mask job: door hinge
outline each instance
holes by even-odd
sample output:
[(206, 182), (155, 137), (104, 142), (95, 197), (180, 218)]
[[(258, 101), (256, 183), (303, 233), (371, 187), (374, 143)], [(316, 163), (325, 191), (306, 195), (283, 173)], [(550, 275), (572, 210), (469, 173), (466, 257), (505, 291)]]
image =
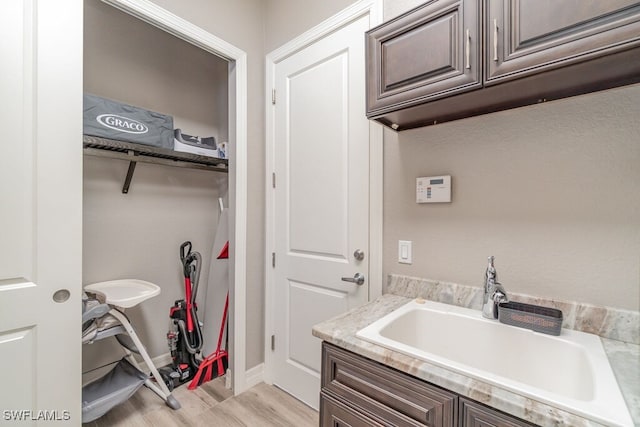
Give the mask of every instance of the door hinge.
[(276, 175), (274, 171), (272, 174), (272, 187), (275, 188), (276, 188)]
[(276, 256), (275, 252), (272, 252), (272, 267), (275, 268), (276, 264)]
[(276, 90), (274, 89), (272, 89), (272, 105), (275, 105), (276, 103)]
[(271, 350), (274, 351), (275, 349), (275, 335), (272, 335), (271, 338)]

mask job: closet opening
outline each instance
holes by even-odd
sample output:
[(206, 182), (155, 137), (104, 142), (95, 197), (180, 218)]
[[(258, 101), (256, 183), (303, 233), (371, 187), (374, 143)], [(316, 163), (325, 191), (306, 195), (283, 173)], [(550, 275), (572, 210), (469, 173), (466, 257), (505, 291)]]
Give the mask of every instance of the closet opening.
[[(189, 135), (215, 139), (216, 148), (224, 147), (226, 159), (210, 156), (210, 161), (184, 147), (171, 156), (154, 147), (132, 146), (128, 143), (90, 136), (84, 136), (83, 211), (83, 284), (123, 279), (144, 280), (158, 285), (161, 293), (125, 311), (156, 367), (172, 363), (167, 337), (171, 323), (169, 313), (176, 300), (185, 299), (184, 272), (179, 249), (187, 240), (201, 256), (199, 287), (195, 301), (202, 328), (203, 344), (200, 357), (204, 358), (216, 348), (227, 292), (229, 296), (228, 332), (229, 374), (227, 381), (236, 395), (244, 390), (245, 308), (246, 138), (246, 56), (244, 52), (165, 10), (146, 2), (85, 0), (84, 5), (84, 93), (171, 116), (180, 142), (189, 142)], [(116, 340), (103, 340), (83, 347), (83, 384), (103, 376), (122, 356), (122, 349)], [(217, 260), (228, 240), (228, 260)]]

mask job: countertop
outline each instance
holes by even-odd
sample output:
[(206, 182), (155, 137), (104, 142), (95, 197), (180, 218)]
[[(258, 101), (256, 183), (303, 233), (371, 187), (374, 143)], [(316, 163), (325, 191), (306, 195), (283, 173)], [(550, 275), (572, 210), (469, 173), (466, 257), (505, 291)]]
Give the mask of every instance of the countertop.
[[(356, 337), (357, 331), (370, 324), (413, 299), (391, 294), (385, 294), (372, 302), (314, 326), (313, 335), (323, 340), (360, 355), (404, 372), (530, 422), (544, 426), (595, 426), (599, 424), (541, 402), (469, 377), (362, 340)], [(640, 345), (630, 344), (601, 337), (604, 347), (630, 413), (635, 425), (640, 427)]]

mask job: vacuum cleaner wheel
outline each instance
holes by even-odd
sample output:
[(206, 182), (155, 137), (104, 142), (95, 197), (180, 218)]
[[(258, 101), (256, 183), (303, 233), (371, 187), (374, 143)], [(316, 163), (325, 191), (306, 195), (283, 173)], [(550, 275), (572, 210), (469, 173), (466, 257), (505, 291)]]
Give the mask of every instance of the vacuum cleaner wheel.
[(163, 367), (165, 368), (160, 368), (158, 371), (162, 379), (165, 383), (170, 392), (173, 391), (174, 387), (173, 370), (169, 368)]

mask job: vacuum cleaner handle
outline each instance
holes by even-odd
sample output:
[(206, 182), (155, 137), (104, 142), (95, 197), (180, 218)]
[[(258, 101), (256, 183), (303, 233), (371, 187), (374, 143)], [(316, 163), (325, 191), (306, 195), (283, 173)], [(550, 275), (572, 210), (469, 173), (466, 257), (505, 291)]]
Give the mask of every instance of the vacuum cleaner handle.
[[(180, 247), (180, 258), (183, 264), (185, 263), (185, 258), (189, 256), (191, 253), (192, 245), (190, 241), (185, 241)], [(189, 248), (186, 250), (186, 254), (185, 252), (185, 248)]]

